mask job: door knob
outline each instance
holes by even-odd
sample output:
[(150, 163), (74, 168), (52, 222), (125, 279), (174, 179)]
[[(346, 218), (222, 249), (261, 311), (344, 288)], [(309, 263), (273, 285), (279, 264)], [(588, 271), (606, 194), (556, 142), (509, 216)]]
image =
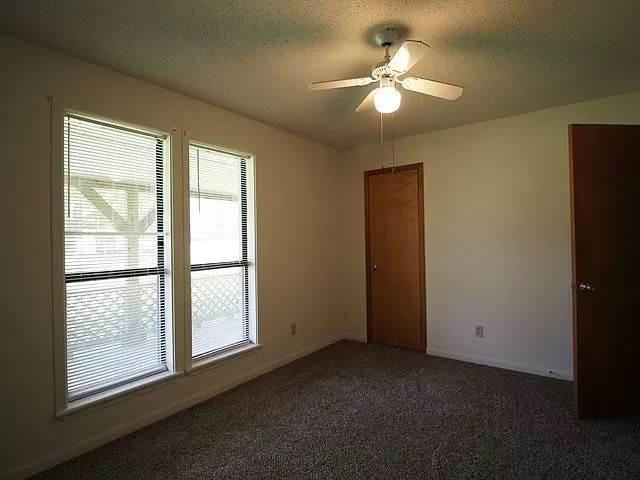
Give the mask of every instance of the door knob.
[(372, 272), (376, 270), (377, 269), (377, 265), (375, 264), (371, 264), (370, 271)]
[(595, 291), (595, 287), (592, 284), (584, 282), (579, 282), (576, 286), (577, 289), (581, 291), (587, 291), (591, 292)]

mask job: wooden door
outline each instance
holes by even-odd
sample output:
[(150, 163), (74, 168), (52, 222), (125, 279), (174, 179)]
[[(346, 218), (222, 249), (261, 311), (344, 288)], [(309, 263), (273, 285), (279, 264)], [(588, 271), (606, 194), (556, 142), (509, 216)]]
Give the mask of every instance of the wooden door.
[(640, 126), (602, 125), (572, 125), (570, 129), (572, 201), (572, 235), (574, 318), (574, 360), (576, 413), (579, 418), (640, 414), (640, 383), (638, 379), (640, 362)]
[(423, 176), (422, 163), (388, 169), (365, 172), (365, 198), (368, 341), (422, 351), (426, 351), (426, 337), (424, 261), (424, 225)]

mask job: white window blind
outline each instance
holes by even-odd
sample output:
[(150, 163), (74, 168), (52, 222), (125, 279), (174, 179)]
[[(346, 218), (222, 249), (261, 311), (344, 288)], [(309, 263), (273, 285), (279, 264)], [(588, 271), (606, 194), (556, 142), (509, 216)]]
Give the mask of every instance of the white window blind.
[(249, 271), (251, 265), (249, 255), (249, 222), (251, 214), (251, 207), (248, 197), (248, 176), (250, 172), (246, 158), (197, 145), (189, 145), (191, 290), (192, 357), (197, 358), (212, 354), (226, 348), (237, 346), (250, 342), (250, 306)]
[(65, 281), (66, 309), (65, 314), (67, 399), (72, 401), (167, 370), (167, 323), (165, 251), (168, 247), (165, 226), (165, 182), (165, 137), (69, 114), (64, 118), (64, 173)]

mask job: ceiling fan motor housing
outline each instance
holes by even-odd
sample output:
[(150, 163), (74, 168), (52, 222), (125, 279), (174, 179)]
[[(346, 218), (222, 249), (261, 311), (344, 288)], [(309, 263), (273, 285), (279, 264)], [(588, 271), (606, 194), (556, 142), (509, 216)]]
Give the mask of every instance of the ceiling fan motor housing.
[(388, 60), (384, 60), (376, 65), (373, 69), (371, 75), (375, 80), (379, 80), (384, 77), (389, 76), (389, 73), (387, 68)]

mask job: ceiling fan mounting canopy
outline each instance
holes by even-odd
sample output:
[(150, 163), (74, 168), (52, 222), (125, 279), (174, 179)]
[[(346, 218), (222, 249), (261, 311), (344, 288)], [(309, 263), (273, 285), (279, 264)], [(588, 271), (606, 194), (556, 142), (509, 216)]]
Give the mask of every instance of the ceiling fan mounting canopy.
[(374, 40), (375, 44), (379, 47), (389, 47), (398, 42), (400, 38), (401, 34), (400, 29), (392, 26), (388, 26), (379, 30), (375, 32), (374, 36)]

